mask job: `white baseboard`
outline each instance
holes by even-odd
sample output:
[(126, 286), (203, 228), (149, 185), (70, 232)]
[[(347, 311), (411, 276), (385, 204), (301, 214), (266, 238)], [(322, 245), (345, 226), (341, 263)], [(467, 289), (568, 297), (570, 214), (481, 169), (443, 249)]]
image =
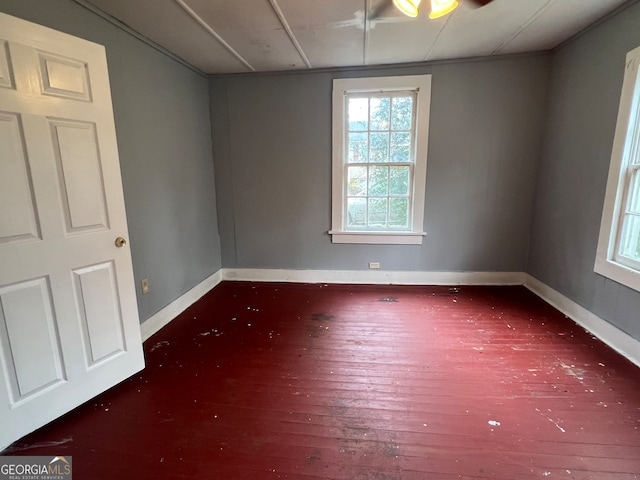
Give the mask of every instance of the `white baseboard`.
[(640, 342), (616, 327), (540, 281), (531, 275), (525, 274), (525, 287), (580, 325), (596, 337), (636, 365), (640, 367)]
[(145, 341), (174, 319), (222, 281), (222, 269), (218, 271), (201, 282), (145, 321), (141, 325), (141, 330), (142, 340)]
[(402, 271), (360, 270), (347, 271), (329, 270), (296, 270), (274, 269), (223, 269), (223, 279), (231, 281), (249, 281), (317, 283), (356, 284), (392, 284), (415, 285), (523, 285), (525, 275), (521, 272), (436, 272)]
[(230, 269), (225, 268), (217, 271), (147, 320), (141, 326), (142, 340), (146, 340), (162, 328), (222, 281), (251, 281), (309, 283), (427, 285), (523, 285), (609, 346), (635, 364), (640, 366), (640, 342), (611, 324), (530, 275), (522, 272), (436, 272), (361, 270), (351, 271), (325, 270), (246, 269)]
[(389, 284), (432, 285), (521, 285), (524, 281), (524, 274), (520, 272), (413, 272), (301, 270), (267, 269), (220, 269), (145, 321), (141, 325), (142, 340), (145, 341), (165, 326), (204, 295), (224, 280), (237, 281), (289, 282), (300, 283)]

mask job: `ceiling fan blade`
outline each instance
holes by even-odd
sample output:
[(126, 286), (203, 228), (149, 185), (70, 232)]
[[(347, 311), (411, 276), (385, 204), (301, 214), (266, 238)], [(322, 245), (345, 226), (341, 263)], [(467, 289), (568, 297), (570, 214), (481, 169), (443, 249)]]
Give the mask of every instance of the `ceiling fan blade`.
[(469, 0), (469, 1), (479, 7), (480, 7), (484, 6), (492, 2), (494, 0)]

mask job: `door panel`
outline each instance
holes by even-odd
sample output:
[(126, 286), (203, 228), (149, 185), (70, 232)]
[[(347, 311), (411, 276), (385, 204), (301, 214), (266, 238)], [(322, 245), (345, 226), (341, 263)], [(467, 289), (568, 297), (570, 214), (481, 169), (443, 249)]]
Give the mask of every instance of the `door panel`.
[(0, 172), (0, 243), (30, 241), (39, 239), (39, 233), (35, 214), (32, 182), (31, 175), (24, 146), (24, 134), (19, 114), (0, 112)]
[(114, 239), (128, 236), (105, 52), (101, 46), (0, 13), (0, 425), (0, 448), (63, 414), (143, 368), (144, 364), (129, 246), (117, 249)]
[(108, 228), (105, 200), (104, 184), (102, 178), (102, 168), (98, 152), (97, 137), (94, 124), (90, 123), (48, 119), (50, 127), (62, 197), (63, 209), (65, 215), (67, 234), (71, 234), (91, 230)]
[[(48, 278), (40, 278), (8, 286), (0, 289), (0, 318), (6, 334), (6, 344), (2, 345), (2, 353), (6, 364), (13, 365), (7, 387), (12, 393), (10, 400), (13, 406), (18, 402), (26, 399), (44, 388), (63, 382), (62, 360), (48, 281)], [(38, 331), (38, 335), (32, 334)]]
[(42, 82), (43, 94), (78, 100), (90, 101), (90, 87), (86, 63), (82, 61), (74, 59), (66, 58), (47, 52), (38, 52), (40, 72)]
[(125, 340), (122, 327), (121, 309), (115, 275), (113, 261), (101, 264), (74, 270), (75, 278), (75, 294), (82, 324), (85, 341), (85, 355), (90, 369), (100, 362), (125, 351)]
[(8, 60), (8, 41), (0, 41), (0, 87), (9, 88), (13, 88), (13, 81), (10, 66)]

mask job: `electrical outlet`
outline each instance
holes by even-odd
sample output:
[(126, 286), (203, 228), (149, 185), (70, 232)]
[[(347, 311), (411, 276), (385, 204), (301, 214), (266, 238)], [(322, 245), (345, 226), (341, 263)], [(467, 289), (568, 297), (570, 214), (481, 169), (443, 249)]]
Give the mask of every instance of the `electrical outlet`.
[(380, 269), (380, 263), (378, 262), (369, 262), (369, 269)]
[(149, 293), (149, 282), (148, 278), (145, 278), (141, 280), (142, 293), (145, 294)]

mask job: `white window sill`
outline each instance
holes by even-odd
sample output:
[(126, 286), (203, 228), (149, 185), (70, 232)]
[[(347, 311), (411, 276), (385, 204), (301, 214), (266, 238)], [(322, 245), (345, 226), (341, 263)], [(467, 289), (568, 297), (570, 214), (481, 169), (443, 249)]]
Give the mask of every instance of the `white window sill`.
[(332, 243), (353, 244), (376, 244), (399, 245), (421, 245), (423, 242), (423, 237), (427, 234), (424, 232), (379, 232), (365, 231), (357, 232), (335, 231), (333, 230), (328, 232), (332, 238)]
[(594, 268), (595, 272), (630, 288), (640, 292), (640, 272), (631, 268), (611, 260), (597, 258)]

